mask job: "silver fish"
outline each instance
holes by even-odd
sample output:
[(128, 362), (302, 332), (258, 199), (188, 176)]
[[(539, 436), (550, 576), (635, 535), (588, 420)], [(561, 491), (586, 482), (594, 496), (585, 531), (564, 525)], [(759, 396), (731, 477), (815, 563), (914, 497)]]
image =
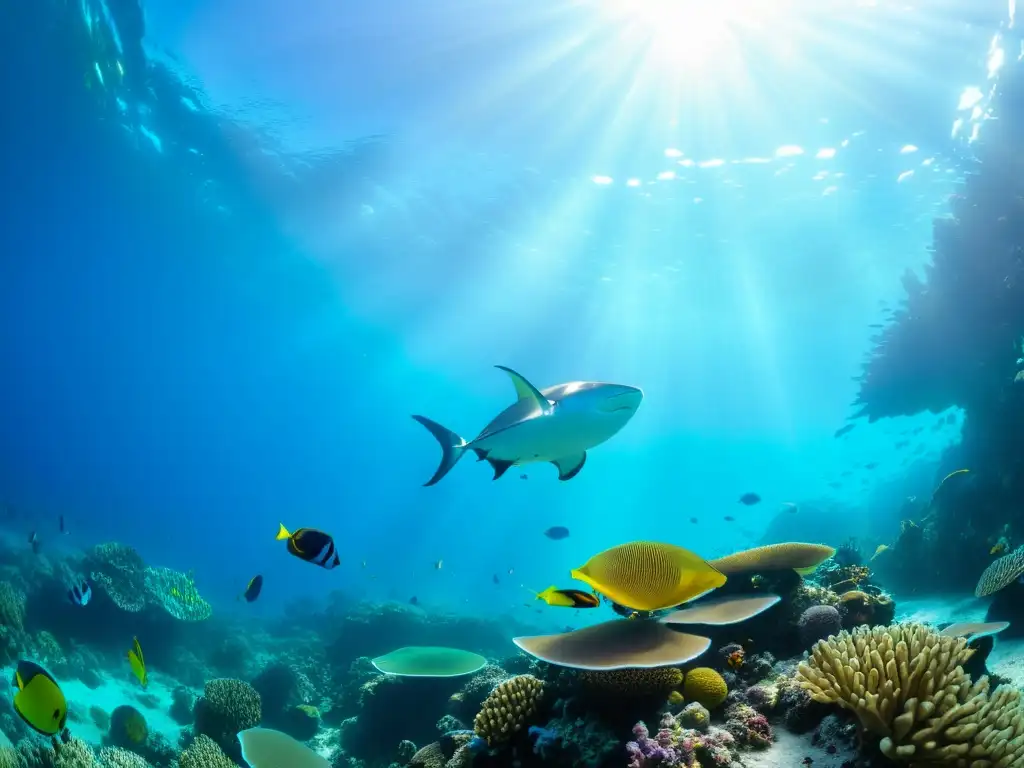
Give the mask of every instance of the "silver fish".
[(586, 461), (586, 451), (608, 440), (623, 428), (636, 412), (643, 398), (642, 390), (633, 386), (596, 382), (571, 382), (539, 390), (521, 375), (506, 366), (495, 366), (508, 373), (515, 387), (518, 400), (495, 417), (474, 440), (468, 441), (434, 421), (418, 414), (412, 417), (430, 431), (442, 448), (442, 458), (437, 470), (425, 485), (434, 485), (448, 473), (468, 450), (475, 452), (479, 461), (488, 460), (494, 471), (494, 479), (501, 477), (511, 466), (548, 461), (557, 467), (560, 480), (566, 481), (576, 476)]

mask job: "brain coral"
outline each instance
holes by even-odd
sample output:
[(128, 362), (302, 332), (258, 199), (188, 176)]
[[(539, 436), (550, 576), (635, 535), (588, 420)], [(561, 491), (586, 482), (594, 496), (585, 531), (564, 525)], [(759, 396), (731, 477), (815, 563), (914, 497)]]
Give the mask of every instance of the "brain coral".
[(505, 741), (514, 733), (519, 731), (536, 712), (544, 693), (544, 683), (531, 675), (518, 675), (499, 684), (484, 701), (481, 708), (474, 721), (474, 732), (492, 746)]
[(206, 683), (203, 696), (199, 698), (195, 705), (195, 724), (196, 732), (209, 736), (230, 757), (234, 759), (240, 758), (240, 746), (235, 735), (239, 732), (259, 725), (261, 720), (261, 697), (251, 685), (241, 680), (223, 678), (212, 680)]
[(728, 694), (728, 687), (723, 677), (716, 670), (706, 667), (699, 667), (687, 671), (682, 691), (684, 700), (701, 704), (709, 710), (713, 710), (724, 702)]
[(836, 607), (828, 605), (818, 605), (807, 608), (799, 618), (798, 627), (801, 640), (806, 648), (817, 641), (839, 633), (842, 627), (842, 616)]
[(180, 768), (235, 768), (235, 764), (220, 748), (213, 740), (203, 734), (199, 734), (188, 748), (180, 755), (179, 762)]
[(931, 764), (977, 768), (1013, 768), (1024, 764), (1024, 711), (1020, 691), (1004, 685), (990, 692), (987, 676), (973, 684), (962, 666), (973, 655), (964, 638), (944, 636), (929, 627), (912, 624), (858, 629), (816, 643), (810, 661), (799, 666), (796, 678), (816, 702), (836, 704), (855, 713), (865, 731), (880, 737), (879, 748), (890, 759), (915, 765)]
[(581, 670), (577, 674), (581, 683), (588, 688), (617, 695), (636, 696), (662, 695), (680, 686), (684, 676), (680, 669), (673, 667), (658, 667), (654, 668), (636, 668), (602, 671)]

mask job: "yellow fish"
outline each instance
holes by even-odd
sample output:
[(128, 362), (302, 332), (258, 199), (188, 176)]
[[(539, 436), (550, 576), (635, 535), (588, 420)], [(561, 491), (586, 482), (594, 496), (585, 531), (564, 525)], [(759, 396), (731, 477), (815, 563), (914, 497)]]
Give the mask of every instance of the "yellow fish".
[(597, 554), (580, 567), (571, 571), (572, 578), (582, 581), (607, 598), (624, 607), (639, 611), (655, 611), (673, 607), (694, 599), (724, 585), (727, 577), (693, 552), (671, 544), (640, 541), (616, 546)]
[(67, 717), (67, 702), (58, 684), (48, 672), (33, 662), (23, 660), (18, 662), (13, 681), (16, 691), (13, 700), (14, 709), (24, 722), (41, 734), (55, 737), (64, 730)]
[(873, 560), (881, 554), (889, 549), (889, 546), (885, 544), (879, 544), (874, 553), (870, 559)]
[(559, 589), (552, 585), (536, 595), (537, 599), (543, 600), (548, 606), (579, 608), (588, 608), (597, 607), (601, 604), (599, 598), (590, 593), (575, 589)]
[(127, 657), (132, 671), (139, 681), (143, 688), (146, 688), (148, 683), (148, 675), (141, 647), (136, 636), (133, 640), (133, 648), (127, 652)]
[(990, 549), (990, 555), (1000, 555), (1006, 552), (1008, 548), (1008, 544), (1004, 538), (995, 545)]

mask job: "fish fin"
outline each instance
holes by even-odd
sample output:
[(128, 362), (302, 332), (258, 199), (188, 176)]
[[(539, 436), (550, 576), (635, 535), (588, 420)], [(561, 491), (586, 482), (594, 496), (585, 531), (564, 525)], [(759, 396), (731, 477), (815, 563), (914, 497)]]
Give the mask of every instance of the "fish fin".
[(516, 391), (518, 400), (526, 400), (534, 402), (537, 407), (544, 412), (549, 412), (551, 409), (551, 404), (538, 389), (520, 374), (512, 369), (504, 366), (499, 365), (495, 367), (507, 373), (511, 378)]
[(514, 462), (495, 459), (486, 459), (491, 465), (494, 471), (494, 475), (492, 479), (495, 480), (499, 479), (508, 469), (514, 465)]
[(475, 448), (471, 449), (476, 453), (477, 457), (477, 461), (482, 461), (486, 460), (488, 455), (488, 451), (483, 449)]
[(465, 440), (457, 434), (437, 423), (423, 416), (413, 414), (412, 418), (425, 427), (437, 440), (442, 450), (442, 459), (435, 473), (424, 485), (431, 486), (440, 481), (455, 465), (464, 454), (467, 444)]
[(283, 540), (291, 538), (291, 534), (282, 523), (279, 523), (279, 530), (276, 536), (276, 540)]
[(587, 457), (586, 451), (580, 454), (561, 458), (550, 462), (558, 468), (560, 481), (566, 481), (572, 479), (580, 472), (583, 467)]

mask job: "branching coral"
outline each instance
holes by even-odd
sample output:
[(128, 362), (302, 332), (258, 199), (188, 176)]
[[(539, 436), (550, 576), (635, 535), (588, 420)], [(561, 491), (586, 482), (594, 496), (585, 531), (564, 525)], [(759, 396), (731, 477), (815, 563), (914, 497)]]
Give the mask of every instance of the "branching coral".
[(204, 734), (199, 734), (192, 743), (179, 757), (180, 768), (235, 768), (235, 764), (220, 748), (214, 741)]
[(101, 750), (99, 756), (99, 765), (103, 768), (151, 768), (150, 764), (142, 757), (135, 753), (124, 749), (113, 747), (109, 747)]
[(537, 711), (544, 694), (544, 683), (531, 675), (518, 675), (499, 684), (484, 701), (481, 708), (474, 721), (475, 733), (492, 745), (504, 742), (521, 729)]
[(0, 625), (20, 633), (23, 629), (26, 601), (25, 595), (8, 581), (2, 581), (0, 585)]
[(973, 685), (962, 667), (973, 654), (965, 639), (943, 636), (925, 626), (912, 624), (854, 630), (815, 644), (810, 661), (798, 667), (797, 679), (817, 702), (836, 704), (856, 714), (864, 730), (881, 738), (879, 748), (888, 758), (915, 764), (934, 763), (955, 766), (1011, 768), (1024, 762), (1024, 714), (1020, 692), (1003, 685), (990, 693), (987, 677)]

